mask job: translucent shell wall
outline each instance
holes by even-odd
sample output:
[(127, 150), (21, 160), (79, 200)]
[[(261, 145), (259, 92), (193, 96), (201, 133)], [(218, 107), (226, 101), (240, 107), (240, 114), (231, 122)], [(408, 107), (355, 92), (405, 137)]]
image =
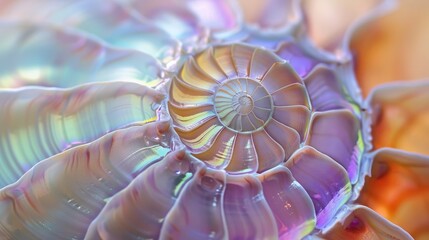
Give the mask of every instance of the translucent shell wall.
[[(393, 19), (393, 26), (381, 16), (393, 8), (393, 0), (331, 1), (321, 3), (317, 0), (174, 0), (143, 1), (129, 0), (0, 0), (0, 142), (0, 239), (294, 239), (407, 239), (428, 237), (427, 180), (429, 161), (427, 156), (428, 81), (383, 86), (394, 77), (420, 76), (428, 70), (411, 60), (427, 41), (419, 24), (403, 27), (403, 9), (416, 11), (412, 22), (426, 18), (424, 0), (413, 6), (402, 0), (399, 13), (385, 16)], [(385, 47), (370, 47), (385, 38), (371, 39), (367, 32), (401, 37)], [(413, 45), (399, 47), (394, 44), (411, 38)], [(395, 56), (386, 60), (376, 53), (380, 50), (385, 56)], [(397, 49), (410, 49), (405, 55)], [(402, 74), (393, 74), (392, 67)]]
[(225, 169), (230, 173), (250, 173), (261, 172), (271, 168), (288, 159), (293, 152), (298, 149), (305, 136), (310, 118), (311, 109), (309, 97), (302, 80), (295, 72), (288, 63), (269, 51), (245, 45), (236, 44), (210, 48), (189, 59), (171, 83), (169, 109), (179, 136), (192, 154), (216, 169)]
[[(313, 203), (317, 216), (317, 226), (322, 227), (329, 223), (335, 213), (351, 196), (351, 182), (355, 182), (362, 149), (358, 146), (360, 130), (358, 115), (353, 110), (352, 105), (340, 91), (335, 93), (338, 100), (342, 100), (343, 105), (332, 104), (328, 91), (324, 92), (327, 96), (320, 96), (320, 91), (315, 84), (321, 84), (316, 81), (333, 81), (335, 86), (335, 77), (330, 69), (322, 66), (316, 69), (303, 79), (298, 75), (289, 62), (270, 51), (254, 46), (239, 44), (212, 46), (186, 60), (176, 76), (172, 79), (169, 91), (168, 107), (177, 135), (192, 155), (212, 168), (225, 171), (231, 175), (262, 173), (277, 166), (283, 165), (290, 169), (292, 176), (303, 186)], [(336, 150), (334, 144), (342, 144), (341, 151)], [(324, 176), (329, 172), (331, 179)]]

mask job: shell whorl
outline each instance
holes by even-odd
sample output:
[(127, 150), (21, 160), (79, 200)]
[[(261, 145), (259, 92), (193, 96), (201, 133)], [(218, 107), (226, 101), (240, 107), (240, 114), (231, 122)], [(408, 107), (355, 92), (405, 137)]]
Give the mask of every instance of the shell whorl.
[(240, 44), (234, 44), (225, 46), (217, 46), (207, 49), (185, 62), (177, 77), (173, 79), (170, 90), (169, 110), (175, 125), (176, 132), (193, 155), (202, 160), (208, 165), (217, 169), (224, 169), (231, 174), (261, 172), (271, 168), (288, 159), (304, 140), (305, 133), (310, 117), (311, 108), (308, 94), (303, 82), (288, 63), (273, 53), (262, 49)]

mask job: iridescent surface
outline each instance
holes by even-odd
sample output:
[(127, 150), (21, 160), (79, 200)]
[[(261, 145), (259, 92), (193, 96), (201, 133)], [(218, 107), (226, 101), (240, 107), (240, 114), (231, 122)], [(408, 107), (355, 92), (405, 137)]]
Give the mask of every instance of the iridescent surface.
[[(404, 1), (395, 7), (391, 0), (365, 0), (357, 2), (330, 0), (323, 4), (315, 0), (259, 0), (250, 2), (242, 0), (170, 0), (148, 1), (124, 0), (33, 0), (0, 0), (0, 171), (0, 239), (323, 239), (412, 239), (428, 238), (427, 177), (429, 171), (427, 126), (428, 112), (428, 81), (382, 85), (402, 78), (427, 77), (424, 65), (425, 51), (420, 51), (426, 38), (423, 0), (414, 5)], [(404, 18), (411, 22), (398, 24)], [(409, 37), (411, 44), (404, 48)]]
[(67, 31), (55, 28), (21, 23), (0, 23), (0, 29), (4, 36), (0, 49), (0, 60), (4, 63), (0, 69), (0, 88), (13, 88), (31, 85), (55, 87), (70, 87), (91, 82), (110, 81), (115, 80), (144, 82), (149, 86), (155, 86), (159, 84), (161, 71), (159, 64), (153, 57), (133, 50), (119, 50), (111, 48), (83, 35), (77, 35)]
[[(169, 110), (179, 136), (190, 151), (198, 158), (219, 169), (227, 169), (228, 172), (236, 174), (261, 172), (271, 168), (288, 159), (291, 154), (299, 148), (300, 143), (304, 142), (304, 136), (310, 120), (311, 106), (307, 91), (302, 80), (288, 63), (277, 56), (265, 50), (244, 45), (235, 44), (228, 46), (220, 46), (207, 49), (185, 63), (178, 78), (174, 78), (170, 90)], [(248, 150), (239, 154), (234, 154), (244, 147)]]
[(36, 163), (50, 156), (54, 155), (74, 146), (90, 142), (111, 131), (133, 124), (150, 122), (156, 120), (156, 105), (164, 96), (140, 84), (111, 82), (103, 84), (91, 84), (67, 90), (34, 88), (29, 88), (18, 90), (6, 90), (0, 91), (0, 107), (5, 110), (0, 121), (1, 128), (0, 133), (0, 160), (4, 166), (8, 166), (8, 171), (3, 173), (0, 177), (0, 188), (16, 181)]
[[(168, 147), (162, 145), (165, 140), (165, 127), (160, 123), (152, 123), (144, 126), (132, 127), (109, 134), (89, 144), (76, 147), (42, 161), (24, 174), (17, 182), (4, 188), (0, 192), (0, 208), (2, 212), (1, 224), (3, 237), (15, 239), (52, 239), (56, 238), (71, 239), (76, 238), (80, 239), (84, 237), (87, 228), (103, 207), (106, 199), (114, 195), (153, 162), (161, 159), (168, 151)], [(55, 209), (62, 211), (51, 211)]]
[[(110, 45), (123, 48), (132, 49), (144, 52), (166, 63), (170, 61), (174, 61), (177, 56), (180, 49), (180, 45), (178, 41), (162, 30), (154, 26), (145, 19), (130, 12), (121, 4), (111, 1), (95, 0), (87, 1), (81, 0), (77, 1), (73, 0), (53, 1), (39, 0), (28, 2), (16, 3), (12, 0), (3, 0), (1, 10), (3, 20), (14, 21), (27, 21), (52, 24), (63, 28), (77, 30), (88, 33)], [(32, 10), (48, 3), (49, 7), (44, 8), (35, 12)]]

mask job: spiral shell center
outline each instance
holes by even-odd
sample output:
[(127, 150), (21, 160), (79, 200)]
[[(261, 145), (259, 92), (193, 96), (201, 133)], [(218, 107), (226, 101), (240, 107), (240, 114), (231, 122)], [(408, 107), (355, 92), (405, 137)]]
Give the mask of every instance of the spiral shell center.
[(226, 170), (230, 174), (260, 173), (272, 168), (286, 161), (300, 146), (304, 139), (311, 113), (311, 105), (305, 84), (288, 62), (266, 49), (239, 44), (213, 46), (189, 58), (184, 64), (179, 72), (172, 80), (168, 105), (175, 129), (182, 142), (195, 157), (204, 162), (211, 168)]
[(214, 102), (216, 114), (224, 126), (236, 132), (243, 133), (249, 133), (260, 130), (269, 120), (271, 118), (272, 110), (272, 99), (270, 95), (264, 87), (260, 83), (248, 78), (235, 78), (227, 81), (219, 87), (216, 93)]

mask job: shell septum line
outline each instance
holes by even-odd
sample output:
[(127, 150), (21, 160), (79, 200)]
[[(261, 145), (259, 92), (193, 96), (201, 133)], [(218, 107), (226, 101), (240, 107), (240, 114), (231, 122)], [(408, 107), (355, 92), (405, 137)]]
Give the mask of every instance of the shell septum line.
[[(217, 90), (214, 99), (215, 113), (222, 124), (227, 128), (237, 133), (248, 134), (260, 130), (268, 123), (272, 116), (273, 103), (270, 95), (266, 89), (257, 81), (250, 78), (236, 78), (225, 81)], [(259, 112), (259, 114), (255, 114), (255, 110)]]
[[(161, 1), (6, 0), (0, 12), (2, 39), (0, 58), (7, 63), (0, 73), (0, 239), (320, 239), (414, 239), (394, 224), (408, 230), (415, 239), (429, 239), (428, 188), (429, 160), (426, 133), (429, 109), (429, 81), (380, 84), (419, 75), (422, 67), (410, 60), (423, 57), (419, 32), (422, 13), (412, 10), (425, 8), (413, 2), (411, 9), (401, 3), (396, 10), (389, 0), (358, 3), (329, 3), (323, 8), (314, 1), (258, 1), (249, 6), (248, 1)], [(373, 82), (371, 76), (374, 63), (387, 62)], [(382, 48), (374, 43), (374, 31), (382, 34)], [(387, 59), (406, 59), (400, 67)], [(397, 33), (412, 25), (419, 26), (414, 31)], [(412, 19), (400, 25), (397, 19)], [(33, 7), (41, 10), (31, 14)], [(327, 25), (333, 31), (323, 31)]]
[(223, 169), (232, 174), (260, 173), (279, 165), (290, 157), (292, 153), (298, 149), (300, 143), (304, 140), (303, 136), (305, 125), (309, 120), (311, 113), (306, 86), (288, 62), (269, 50), (240, 44), (230, 44), (211, 47), (195, 55), (183, 64), (176, 77), (173, 78), (170, 86), (168, 108), (174, 124), (174, 128), (182, 142), (191, 153), (210, 167), (216, 169)]

